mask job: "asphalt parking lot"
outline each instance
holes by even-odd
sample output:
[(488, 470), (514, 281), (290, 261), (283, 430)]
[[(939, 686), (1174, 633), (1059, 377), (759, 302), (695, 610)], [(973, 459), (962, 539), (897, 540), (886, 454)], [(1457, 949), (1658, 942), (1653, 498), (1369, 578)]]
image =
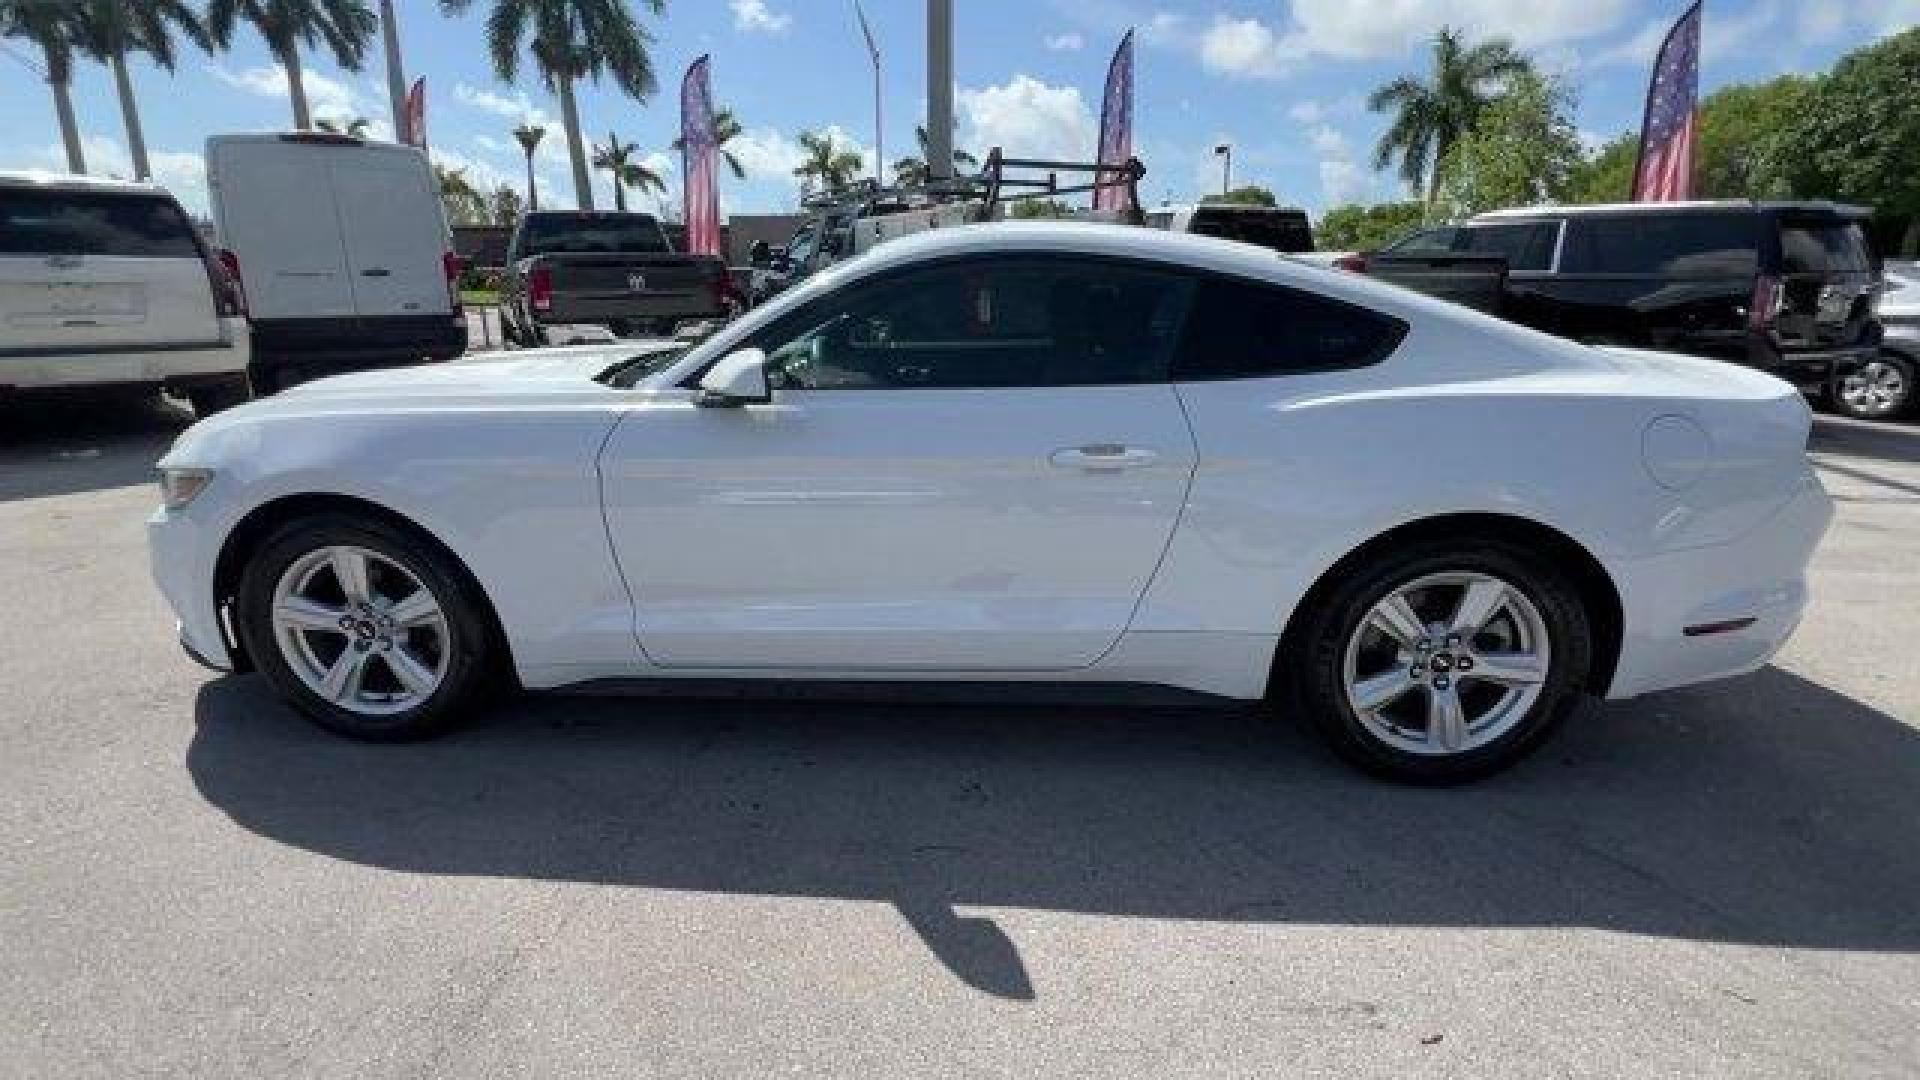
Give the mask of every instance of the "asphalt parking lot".
[(1840, 515), (1815, 564), (1815, 608), (1778, 664), (1750, 678), (1586, 710), (1543, 754), (1489, 783), (1449, 792), (1392, 788), (1350, 774), (1289, 725), (1264, 726), (1241, 710), (1184, 705), (617, 700), (553, 697), (503, 701), (469, 731), (427, 746), (369, 747), (332, 739), (296, 719), (256, 677), (212, 677), (181, 656), (144, 561), (149, 466), (184, 419), (162, 408), (0, 408), (0, 850), (0, 1074), (19, 1076), (853, 1075), (1912, 1076), (1920, 1066), (1920, 430), (1822, 420), (1813, 449)]

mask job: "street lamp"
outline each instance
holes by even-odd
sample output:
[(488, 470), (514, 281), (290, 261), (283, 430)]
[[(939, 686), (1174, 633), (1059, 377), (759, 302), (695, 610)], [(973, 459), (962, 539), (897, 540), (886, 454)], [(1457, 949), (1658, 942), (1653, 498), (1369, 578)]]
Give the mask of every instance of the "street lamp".
[(1221, 192), (1223, 197), (1229, 193), (1231, 180), (1232, 146), (1226, 142), (1214, 146), (1214, 153), (1223, 158)]

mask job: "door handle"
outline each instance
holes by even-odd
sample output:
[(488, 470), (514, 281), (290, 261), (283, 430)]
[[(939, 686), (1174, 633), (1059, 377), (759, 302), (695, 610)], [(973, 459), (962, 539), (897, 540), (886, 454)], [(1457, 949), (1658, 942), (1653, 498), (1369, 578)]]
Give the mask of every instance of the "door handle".
[(392, 273), (386, 268), (378, 267), (361, 270), (362, 276), (373, 277), (388, 277)]
[(1049, 457), (1050, 463), (1058, 467), (1080, 469), (1090, 471), (1116, 471), (1146, 466), (1157, 460), (1158, 454), (1153, 450), (1113, 443), (1100, 443), (1061, 449), (1054, 452)]

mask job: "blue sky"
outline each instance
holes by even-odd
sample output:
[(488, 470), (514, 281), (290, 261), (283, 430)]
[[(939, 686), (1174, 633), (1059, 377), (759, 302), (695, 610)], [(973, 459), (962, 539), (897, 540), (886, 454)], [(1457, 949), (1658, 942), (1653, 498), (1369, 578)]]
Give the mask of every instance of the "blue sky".
[[(955, 0), (957, 105), (961, 144), (981, 154), (991, 144), (1033, 156), (1090, 156), (1106, 59), (1126, 26), (1139, 28), (1135, 147), (1150, 171), (1141, 192), (1148, 203), (1191, 198), (1219, 184), (1218, 141), (1234, 143), (1235, 182), (1259, 183), (1308, 208), (1397, 197), (1397, 182), (1370, 169), (1370, 150), (1384, 122), (1363, 108), (1367, 91), (1395, 75), (1423, 70), (1428, 38), (1443, 23), (1509, 36), (1576, 89), (1582, 133), (1597, 140), (1635, 127), (1651, 52), (1684, 0), (983, 0)], [(646, 16), (663, 91), (642, 104), (606, 85), (581, 89), (582, 121), (594, 139), (611, 129), (649, 154), (677, 181), (678, 167), (664, 152), (676, 129), (679, 73), (700, 53), (713, 54), (715, 98), (735, 108), (748, 132), (734, 146), (751, 171), (746, 181), (724, 178), (722, 196), (728, 210), (776, 210), (793, 204), (797, 132), (829, 128), (863, 151), (873, 145), (872, 75), (849, 0), (669, 0), (664, 18)], [(448, 20), (430, 0), (400, 0), (400, 25), (409, 73), (428, 78), (430, 131), (436, 155), (485, 184), (523, 183), (523, 165), (507, 131), (526, 116), (551, 127), (536, 166), (546, 203), (571, 204), (571, 189), (555, 102), (527, 66), (517, 87), (499, 83), (484, 55), (481, 13)], [(289, 127), (284, 80), (256, 35), (243, 28), (230, 54), (185, 56), (175, 76), (137, 63), (135, 75), (157, 172), (192, 208), (206, 205), (200, 149), (209, 133)], [(1824, 67), (1842, 53), (1920, 20), (1920, 0), (1707, 0), (1703, 88)], [(886, 158), (912, 148), (912, 128), (924, 116), (924, 5), (918, 0), (865, 0), (884, 58)], [(50, 96), (24, 60), (38, 58), (10, 41), (0, 57), (0, 168), (55, 168), (61, 161)], [(391, 131), (378, 51), (362, 73), (344, 72), (325, 58), (309, 57), (307, 83), (317, 116), (366, 116)], [(94, 172), (126, 174), (124, 135), (107, 72), (84, 62), (76, 77), (76, 101)]]

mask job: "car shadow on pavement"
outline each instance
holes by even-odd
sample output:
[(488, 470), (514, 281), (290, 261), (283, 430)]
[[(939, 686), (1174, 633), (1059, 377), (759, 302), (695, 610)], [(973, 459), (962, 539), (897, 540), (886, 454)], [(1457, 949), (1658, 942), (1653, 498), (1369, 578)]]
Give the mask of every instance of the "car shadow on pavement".
[(1267, 725), (1243, 709), (528, 697), (499, 706), (473, 728), (426, 745), (364, 746), (330, 736), (299, 720), (258, 676), (220, 678), (201, 689), (187, 764), (200, 793), (246, 830), (329, 857), (406, 872), (562, 880), (714, 893), (845, 898), (892, 903), (939, 961), (973, 988), (1008, 999), (1031, 999), (1033, 983), (1014, 944), (980, 908), (1012, 907), (1160, 919), (1382, 926), (1562, 927), (1821, 950), (1920, 952), (1920, 735), (1893, 717), (1776, 668), (1729, 683), (1584, 710), (1563, 734), (1524, 765), (1474, 787), (1430, 791), (1386, 785), (1349, 772), (1291, 724)]
[(192, 419), (190, 411), (155, 394), (140, 396), (103, 394), (47, 396), (0, 400), (0, 502), (54, 496), (140, 484), (152, 480), (154, 463)]
[(1909, 421), (1863, 421), (1816, 414), (1808, 448), (1812, 452), (1818, 454), (1843, 454), (1856, 457), (1903, 463), (1920, 463), (1920, 425)]

